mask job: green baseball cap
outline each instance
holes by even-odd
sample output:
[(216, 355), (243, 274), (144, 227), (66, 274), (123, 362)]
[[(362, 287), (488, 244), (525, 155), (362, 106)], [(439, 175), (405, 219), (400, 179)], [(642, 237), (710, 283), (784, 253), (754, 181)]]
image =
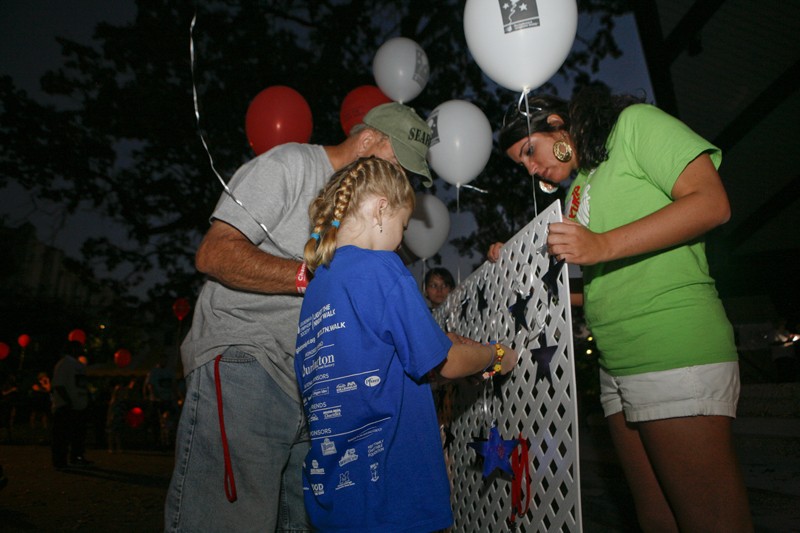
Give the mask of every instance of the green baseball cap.
[(431, 140), (432, 131), (430, 126), (418, 116), (414, 109), (396, 102), (391, 102), (374, 107), (363, 117), (363, 123), (389, 136), (392, 147), (396, 157), (401, 166), (407, 170), (425, 177), (425, 186), (429, 188), (432, 184), (432, 178), (426, 159)]

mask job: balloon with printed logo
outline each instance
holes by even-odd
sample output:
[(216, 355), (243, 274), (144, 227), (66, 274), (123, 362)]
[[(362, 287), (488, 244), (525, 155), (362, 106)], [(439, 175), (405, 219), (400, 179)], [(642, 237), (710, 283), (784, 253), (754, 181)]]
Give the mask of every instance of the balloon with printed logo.
[(518, 0), (499, 2), (491, 0), (467, 0), (464, 13), (464, 32), (468, 48), (479, 67), (490, 78), (503, 87), (516, 91), (528, 91), (538, 88), (550, 79), (560, 68), (570, 52), (577, 30), (578, 13), (576, 0), (537, 0), (533, 2)]
[(353, 127), (361, 122), (364, 116), (375, 106), (393, 101), (387, 96), (377, 87), (373, 85), (362, 85), (350, 91), (345, 97), (342, 103), (340, 111), (340, 122), (345, 135), (349, 135)]
[(131, 360), (131, 354), (128, 350), (124, 348), (120, 348), (115, 352), (114, 357), (114, 361), (116, 365), (120, 368), (126, 367), (130, 364)]
[(477, 177), (484, 169), (489, 159), (492, 148), (492, 128), (483, 111), (471, 102), (460, 100), (450, 100), (439, 105), (430, 114), (427, 121), (432, 129), (431, 143), (428, 154), (428, 159), (431, 167), (439, 177), (451, 184), (458, 186), (468, 183)]
[(384, 94), (394, 101), (402, 103), (407, 103), (419, 95), (428, 83), (429, 75), (429, 65), (427, 55), (420, 45), (410, 39), (403, 37), (396, 37), (388, 40), (379, 47), (373, 59), (373, 74), (377, 85)]
[(450, 214), (444, 203), (434, 195), (427, 193), (416, 193), (416, 205), (404, 234), (403, 241), (408, 249), (421, 259), (428, 259), (437, 253), (447, 239), (450, 228)]
[(311, 110), (307, 102), (302, 95), (292, 88), (285, 86), (273, 86), (259, 92), (251, 102), (247, 110), (245, 124), (246, 134), (252, 149), (257, 155), (261, 154), (278, 145), (292, 142), (305, 143), (310, 140), (313, 126)]
[(0, 360), (7, 358), (10, 352), (10, 348), (9, 345), (4, 342), (0, 342)]
[(85, 345), (86, 339), (86, 335), (84, 331), (80, 329), (73, 329), (68, 335), (68, 340), (77, 342), (81, 344), (81, 345)]

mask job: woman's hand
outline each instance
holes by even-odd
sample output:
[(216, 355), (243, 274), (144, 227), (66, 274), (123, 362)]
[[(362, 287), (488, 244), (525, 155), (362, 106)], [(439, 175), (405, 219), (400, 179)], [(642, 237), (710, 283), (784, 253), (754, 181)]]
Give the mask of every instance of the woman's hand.
[(496, 242), (491, 245), (487, 254), (487, 258), (490, 262), (494, 263), (498, 261), (500, 257), (501, 250), (504, 244), (503, 242)]
[(580, 224), (565, 218), (563, 222), (550, 224), (547, 238), (548, 252), (559, 260), (564, 260), (568, 263), (580, 265), (592, 265), (606, 260), (604, 254), (607, 249), (604, 239), (604, 235), (592, 232)]

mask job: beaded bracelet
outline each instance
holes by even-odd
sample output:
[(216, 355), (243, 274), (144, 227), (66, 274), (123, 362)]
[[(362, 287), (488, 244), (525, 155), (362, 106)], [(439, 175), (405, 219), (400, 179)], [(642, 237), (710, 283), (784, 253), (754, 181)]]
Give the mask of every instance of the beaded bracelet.
[[(502, 360), (505, 354), (505, 352), (501, 345), (493, 341), (492, 340), (489, 344), (494, 346), (495, 350), (495, 356), (486, 368), (482, 374), (484, 379), (490, 378), (497, 373), (501, 371), (502, 366), (501, 365)], [(488, 370), (490, 366), (492, 370)]]

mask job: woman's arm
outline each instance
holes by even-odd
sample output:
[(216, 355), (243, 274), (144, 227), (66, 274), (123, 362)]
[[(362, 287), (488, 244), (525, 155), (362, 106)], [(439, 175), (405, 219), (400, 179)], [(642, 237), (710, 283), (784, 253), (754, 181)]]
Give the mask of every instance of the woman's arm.
[(581, 225), (571, 221), (550, 224), (547, 241), (549, 253), (570, 263), (582, 265), (591, 265), (659, 250), (691, 240), (728, 221), (730, 217), (730, 205), (719, 175), (708, 154), (702, 154), (686, 166), (679, 176), (671, 192), (673, 202), (648, 216), (604, 233), (594, 233)]

